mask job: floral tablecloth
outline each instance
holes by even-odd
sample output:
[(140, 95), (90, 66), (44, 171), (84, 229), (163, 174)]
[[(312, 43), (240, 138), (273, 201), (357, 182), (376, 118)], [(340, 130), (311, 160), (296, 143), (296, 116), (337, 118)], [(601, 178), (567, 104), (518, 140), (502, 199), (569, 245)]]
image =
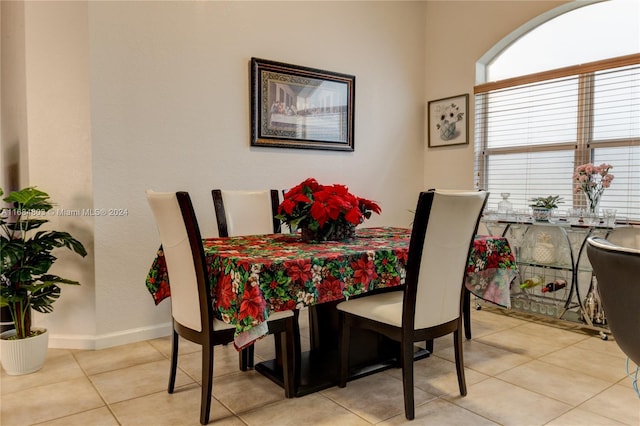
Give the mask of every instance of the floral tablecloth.
[[(404, 284), (410, 235), (410, 229), (382, 227), (358, 229), (355, 240), (344, 242), (326, 242), (311, 244), (302, 242), (297, 234), (278, 234), (206, 239), (203, 242), (214, 299), (215, 312), (222, 321), (236, 325), (236, 347), (242, 347), (267, 333), (265, 321), (271, 312), (293, 309), (342, 299), (380, 288), (392, 287)], [(512, 279), (507, 280), (516, 270), (507, 241), (499, 237), (477, 237), (467, 270), (467, 288), (478, 296), (503, 306), (509, 306), (509, 285)], [(161, 248), (147, 276), (146, 285), (157, 304), (170, 295), (169, 280)]]
[[(278, 234), (208, 239), (203, 240), (204, 249), (214, 296), (215, 312), (223, 321), (236, 325), (236, 346), (240, 348), (266, 333), (266, 320), (271, 312), (293, 309), (343, 299), (379, 288), (398, 286), (404, 283), (410, 232), (407, 228), (358, 228), (356, 238), (348, 242), (327, 242), (312, 244), (302, 242), (297, 234)], [(170, 295), (168, 276), (161, 249), (146, 278), (146, 284), (156, 304)]]
[(506, 238), (493, 236), (476, 236), (467, 264), (467, 274), (465, 282), (467, 289), (477, 296), (483, 299), (507, 308), (511, 308), (510, 290), (511, 284), (518, 274), (516, 262), (510, 247)]

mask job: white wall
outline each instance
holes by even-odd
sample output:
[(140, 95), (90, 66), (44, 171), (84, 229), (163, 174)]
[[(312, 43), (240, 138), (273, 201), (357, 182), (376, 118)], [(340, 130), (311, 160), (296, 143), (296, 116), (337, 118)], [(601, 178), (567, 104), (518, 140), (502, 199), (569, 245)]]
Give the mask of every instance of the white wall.
[[(426, 101), (473, 91), (475, 61), (499, 39), (556, 2), (353, 2), (27, 2), (25, 7), (28, 119), (29, 171), (29, 183), (44, 187), (62, 207), (127, 208), (127, 217), (57, 218), (59, 226), (69, 227), (90, 246), (90, 258), (81, 262), (65, 258), (59, 267), (72, 272), (84, 285), (65, 289), (54, 313), (43, 319), (52, 332), (52, 347), (104, 347), (168, 333), (169, 303), (155, 307), (143, 283), (159, 242), (144, 196), (145, 189), (190, 191), (205, 235), (215, 235), (214, 216), (210, 193), (211, 188), (287, 188), (312, 175), (322, 182), (347, 184), (356, 194), (379, 201), (384, 213), (366, 224), (408, 226), (418, 191), (428, 187), (470, 187), (473, 183), (473, 146), (426, 149)], [(249, 147), (249, 58), (257, 57), (356, 75), (355, 153), (349, 153)]]
[[(474, 188), (474, 105), (473, 88), (476, 83), (476, 62), (492, 47), (519, 27), (537, 16), (562, 4), (567, 1), (427, 1), (425, 26), (426, 36), (425, 50), (427, 65), (425, 69), (425, 85), (426, 101), (445, 98), (469, 93), (469, 144), (442, 148), (425, 148), (424, 154), (425, 164), (424, 181), (426, 187)], [(424, 124), (427, 129), (426, 114)]]
[[(155, 307), (143, 283), (159, 242), (148, 206), (144, 198), (144, 189), (190, 191), (205, 235), (215, 235), (211, 188), (288, 188), (313, 175), (321, 182), (347, 184), (355, 194), (380, 201), (384, 214), (367, 225), (408, 225), (422, 183), (424, 63), (424, 3), (312, 2), (113, 2), (89, 4), (91, 100), (95, 208), (127, 208), (130, 214), (126, 218), (108, 217), (95, 219), (96, 263), (97, 335), (105, 336), (135, 327), (151, 328), (168, 323), (168, 303)], [(356, 75), (355, 152), (350, 153), (250, 147), (249, 63), (251, 56)]]

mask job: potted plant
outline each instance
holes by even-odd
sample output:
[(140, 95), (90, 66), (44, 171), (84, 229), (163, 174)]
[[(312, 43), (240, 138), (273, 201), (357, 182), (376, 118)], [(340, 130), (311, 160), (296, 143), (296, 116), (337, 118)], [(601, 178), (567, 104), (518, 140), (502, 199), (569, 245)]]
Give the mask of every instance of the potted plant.
[(532, 207), (533, 216), (536, 221), (548, 221), (552, 209), (557, 208), (559, 204), (563, 202), (562, 197), (555, 195), (557, 196), (537, 197), (530, 199), (531, 204), (528, 206)]
[[(47, 273), (57, 258), (51, 253), (58, 248), (66, 248), (84, 257), (86, 253), (84, 246), (67, 232), (40, 229), (43, 225), (50, 221), (46, 219), (48, 213), (53, 207), (48, 194), (33, 187), (28, 187), (17, 191), (12, 192), (3, 200), (12, 206), (0, 208), (0, 248), (1, 258), (0, 291), (0, 307), (7, 307), (14, 325), (14, 330), (4, 332), (0, 337), (2, 364), (9, 375), (25, 374), (39, 370), (45, 360), (48, 343), (48, 335), (47, 330), (31, 327), (31, 309), (45, 314), (53, 311), (52, 305), (60, 296), (61, 291), (59, 284), (80, 284), (75, 281)], [(5, 192), (0, 188), (0, 198)]]
[(349, 192), (346, 186), (337, 184), (331, 185), (322, 185), (312, 178), (308, 178), (285, 193), (283, 202), (279, 205), (277, 218), (285, 222), (291, 230), (300, 229), (303, 241), (336, 241), (349, 239), (355, 237), (355, 227), (371, 216), (372, 212), (380, 214), (381, 210), (378, 204), (370, 200), (358, 197)]

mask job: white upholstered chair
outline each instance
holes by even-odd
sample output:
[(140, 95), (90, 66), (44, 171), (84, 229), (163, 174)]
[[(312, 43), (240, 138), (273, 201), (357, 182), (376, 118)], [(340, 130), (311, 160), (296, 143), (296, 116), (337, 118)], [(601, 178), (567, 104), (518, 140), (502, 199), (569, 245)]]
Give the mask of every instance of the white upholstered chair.
[(462, 348), (462, 312), (464, 277), (469, 253), (488, 194), (483, 191), (454, 191), (432, 190), (420, 193), (414, 220), (409, 249), (405, 285), (397, 291), (387, 292), (352, 299), (338, 304), (340, 328), (340, 387), (346, 386), (349, 364), (350, 329), (356, 327), (372, 330), (400, 343), (406, 419), (414, 419), (414, 386), (413, 377), (414, 343), (431, 339), (453, 333), (456, 365), (460, 394), (467, 395)]
[[(219, 237), (228, 237), (279, 233), (281, 229), (281, 221), (275, 218), (279, 202), (278, 190), (230, 190), (212, 189), (212, 195)], [(275, 321), (284, 313), (276, 312), (270, 316), (269, 331), (274, 333), (274, 337), (277, 354), (276, 358), (280, 359), (280, 350), (282, 346), (279, 335), (275, 330), (283, 326)], [(296, 357), (296, 369), (299, 364), (300, 342), (298, 320), (299, 310), (290, 311), (294, 316), (294, 333), (288, 337), (293, 341)], [(254, 346), (249, 346), (241, 353), (240, 368), (244, 371), (254, 367)]]
[[(170, 374), (168, 392), (173, 394), (174, 390), (177, 365), (179, 336), (202, 346), (202, 384), (200, 422), (207, 425), (209, 419), (213, 381), (214, 345), (227, 344), (234, 340), (235, 326), (222, 322), (215, 317), (201, 235), (191, 201), (188, 192), (155, 192), (148, 189), (146, 196), (154, 216), (160, 236), (171, 287), (171, 309), (173, 324)], [(279, 331), (284, 346), (283, 353), (283, 367), (285, 379), (285, 394), (290, 397), (294, 395), (293, 384), (293, 342), (287, 339), (285, 335), (293, 335), (294, 317), (293, 312), (287, 311), (271, 317), (280, 326)]]
[(279, 219), (275, 219), (279, 202), (278, 190), (247, 191), (241, 190), (227, 190), (213, 189), (212, 194), (217, 222), (219, 236), (222, 237), (279, 233), (281, 228)]

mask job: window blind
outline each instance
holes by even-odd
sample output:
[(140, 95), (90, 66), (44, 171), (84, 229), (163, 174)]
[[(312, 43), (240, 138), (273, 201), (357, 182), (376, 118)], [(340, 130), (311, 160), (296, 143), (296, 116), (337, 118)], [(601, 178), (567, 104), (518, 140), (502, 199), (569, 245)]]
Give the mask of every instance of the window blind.
[(584, 208), (586, 204), (584, 194), (574, 192), (573, 174), (577, 166), (588, 163), (613, 165), (610, 171), (615, 177), (610, 187), (605, 189), (600, 204), (600, 208), (615, 208), (620, 221), (640, 221), (640, 54), (623, 57), (476, 86), (475, 90), (475, 146), (477, 186), (491, 192), (487, 208), (496, 208), (502, 193), (508, 193), (514, 208), (526, 208), (533, 197), (556, 195), (562, 196), (561, 209)]

